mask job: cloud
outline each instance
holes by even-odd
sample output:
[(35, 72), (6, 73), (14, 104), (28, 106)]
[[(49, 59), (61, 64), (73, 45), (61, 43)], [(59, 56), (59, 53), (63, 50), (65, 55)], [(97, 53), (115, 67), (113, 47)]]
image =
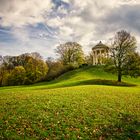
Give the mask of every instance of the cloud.
[[(55, 56), (54, 49), (56, 44), (63, 43), (69, 41), (75, 41), (83, 45), (84, 51), (87, 52), (91, 50), (91, 44), (94, 45), (102, 39), (104, 43), (108, 42), (109, 38), (113, 37), (118, 30), (125, 29), (135, 35), (138, 41), (138, 47), (140, 44), (140, 13), (140, 0), (97, 0), (48, 0), (11, 0), (0, 0), (0, 27), (3, 27), (3, 30), (7, 31), (6, 28), (11, 28), (8, 32), (8, 37), (6, 37), (6, 34), (2, 33), (0, 35), (4, 34), (4, 40), (0, 39), (0, 46), (1, 52), (7, 54), (10, 45), (14, 48), (15, 54), (20, 52), (31, 51), (37, 51), (41, 53), (44, 57), (49, 56)], [(12, 38), (9, 43), (4, 43), (5, 39)]]
[(1, 20), (0, 25), (3, 26), (13, 26), (20, 27), (24, 25), (33, 24), (39, 23), (44, 21), (44, 20), (43, 16), (45, 12), (49, 12), (52, 7), (53, 7), (53, 2), (52, 4), (51, 0), (40, 0), (42, 1), (34, 0), (0, 0), (0, 14)]

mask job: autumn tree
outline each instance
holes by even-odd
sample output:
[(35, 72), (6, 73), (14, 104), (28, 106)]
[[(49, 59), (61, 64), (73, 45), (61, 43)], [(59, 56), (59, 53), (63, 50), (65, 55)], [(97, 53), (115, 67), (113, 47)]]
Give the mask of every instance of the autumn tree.
[(93, 56), (91, 51), (89, 54), (85, 56), (85, 64), (92, 65), (93, 63)]
[(27, 78), (26, 83), (27, 84), (38, 82), (44, 79), (48, 71), (48, 67), (47, 65), (43, 60), (39, 59), (34, 59), (33, 57), (29, 56), (26, 57), (26, 62), (24, 66), (25, 70), (26, 70), (26, 74)]
[(118, 82), (121, 82), (122, 77), (124, 69), (125, 69), (127, 63), (128, 57), (131, 54), (135, 52), (136, 46), (136, 40), (134, 36), (133, 36), (129, 33), (126, 31), (122, 30), (118, 32), (117, 32), (114, 38), (114, 39), (111, 50), (111, 56), (113, 60), (114, 65), (117, 71), (118, 77)]
[(68, 65), (64, 65), (61, 61), (53, 59), (52, 57), (48, 57), (46, 61), (47, 64), (49, 68), (46, 78), (47, 81), (53, 80), (54, 79), (67, 72), (76, 69), (74, 68), (78, 68), (70, 64)]
[(44, 80), (48, 71), (48, 67), (46, 63), (44, 61), (40, 55), (41, 54), (34, 52), (36, 53), (28, 53), (17, 56), (6, 56), (1, 58), (3, 58), (2, 63), (0, 66), (0, 84), (1, 86), (10, 85), (14, 85), (29, 84), (37, 82)]
[(84, 54), (82, 50), (82, 46), (79, 44), (75, 42), (68, 42), (64, 44), (61, 44), (57, 47), (56, 52), (58, 55), (59, 53), (60, 59), (64, 65), (72, 64), (76, 64), (79, 65), (83, 63), (84, 63)]
[(8, 81), (9, 84), (7, 85), (23, 85), (25, 81), (26, 77), (26, 72), (23, 66), (18, 66), (14, 67), (14, 68), (11, 72), (9, 76)]
[(0, 66), (3, 62), (3, 57), (4, 56), (0, 55)]
[(9, 61), (11, 58), (11, 56), (5, 56), (3, 57), (1, 56), (0, 72), (0, 85), (9, 85), (9, 82), (8, 82), (10, 74), (13, 68), (13, 66)]

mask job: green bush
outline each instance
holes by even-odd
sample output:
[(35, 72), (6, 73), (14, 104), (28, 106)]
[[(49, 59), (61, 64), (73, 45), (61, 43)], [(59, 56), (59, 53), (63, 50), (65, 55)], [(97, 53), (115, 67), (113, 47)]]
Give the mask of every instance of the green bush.
[(65, 65), (61, 64), (63, 63), (57, 62), (51, 62), (51, 64), (49, 64), (49, 69), (46, 79), (48, 81), (52, 80), (67, 72), (75, 69), (79, 67), (78, 66), (73, 64)]

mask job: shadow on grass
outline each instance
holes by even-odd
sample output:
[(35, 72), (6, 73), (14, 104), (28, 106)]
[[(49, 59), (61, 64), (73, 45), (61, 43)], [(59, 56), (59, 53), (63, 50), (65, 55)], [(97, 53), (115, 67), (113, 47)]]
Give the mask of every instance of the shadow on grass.
[(129, 83), (123, 82), (119, 82), (112, 80), (97, 79), (94, 79), (90, 80), (80, 81), (69, 83), (64, 83), (61, 85), (62, 84), (58, 85), (53, 84), (55, 85), (52, 84), (48, 85), (48, 88), (46, 84), (46, 87), (40, 88), (38, 89), (52, 89), (56, 88), (69, 87), (77, 86), (88, 85), (100, 85), (109, 86), (113, 86), (128, 87), (132, 87), (137, 86), (137, 85)]
[(97, 79), (91, 79), (93, 80), (88, 80), (80, 82), (79, 85), (102, 85), (115, 86), (124, 86), (129, 87), (136, 86), (136, 85), (129, 83), (124, 82), (120, 82), (112, 80)]
[[(38, 84), (29, 85), (13, 86), (8, 86), (0, 88), (0, 90), (6, 89), (7, 91), (9, 88), (9, 91), (12, 87), (12, 89), (25, 88), (30, 88), (30, 87), (32, 88), (33, 86), (33, 90), (48, 89), (53, 89), (57, 88), (70, 87), (76, 86), (91, 85), (95, 85), (110, 86), (128, 87), (133, 87), (138, 85), (124, 82), (118, 82), (114, 80), (98, 79), (93, 79), (89, 80), (79, 81), (68, 83), (69, 82), (65, 82), (67, 83), (63, 82), (59, 84), (59, 81), (57, 85), (56, 81), (55, 83), (51, 82), (45, 82)], [(41, 86), (43, 85), (43, 87), (39, 87)], [(36, 88), (37, 87), (39, 88)]]
[(97, 133), (96, 137), (101, 137), (99, 138), (103, 140), (107, 139), (124, 140), (140, 140), (140, 123), (136, 117), (129, 114), (119, 114), (118, 118), (118, 122), (117, 122), (112, 125), (110, 125), (100, 126), (99, 130), (100, 130), (98, 134)]

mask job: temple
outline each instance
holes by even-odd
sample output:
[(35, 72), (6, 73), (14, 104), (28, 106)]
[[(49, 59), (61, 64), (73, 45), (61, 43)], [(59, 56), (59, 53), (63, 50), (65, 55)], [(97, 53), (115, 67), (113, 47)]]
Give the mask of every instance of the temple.
[(105, 61), (105, 59), (109, 57), (109, 47), (104, 44), (100, 41), (97, 45), (92, 48), (93, 56), (93, 65), (103, 65)]

